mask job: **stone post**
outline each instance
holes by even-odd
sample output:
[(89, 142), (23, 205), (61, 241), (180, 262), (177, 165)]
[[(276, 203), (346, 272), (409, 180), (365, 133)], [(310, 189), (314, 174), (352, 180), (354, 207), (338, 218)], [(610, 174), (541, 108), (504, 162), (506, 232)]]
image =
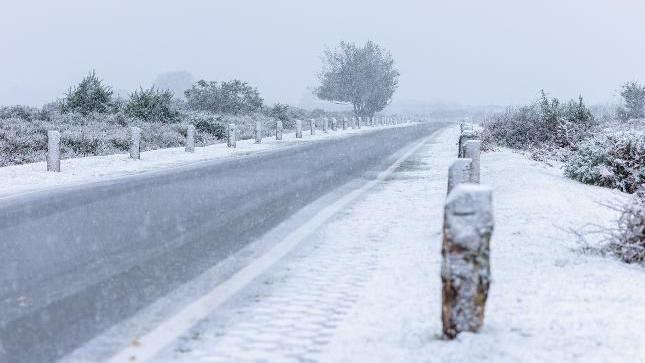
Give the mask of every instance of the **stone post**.
[(276, 123), (276, 127), (275, 134), (276, 140), (282, 140), (283, 128), (283, 124), (281, 120), (277, 120)]
[(315, 135), (316, 129), (316, 123), (315, 119), (311, 118), (309, 122), (310, 128), (310, 133), (311, 135)]
[(260, 121), (256, 121), (255, 128), (254, 133), (255, 131), (255, 143), (258, 144), (262, 142), (262, 122)]
[(358, 116), (356, 120), (356, 124), (358, 129), (361, 129), (362, 117), (360, 116)]
[(490, 270), (490, 240), (493, 229), (492, 198), (492, 193), (489, 188), (472, 184), (460, 184), (453, 189), (446, 200), (443, 231), (441, 278), (442, 282), (442, 313), (443, 333), (446, 338), (453, 339), (462, 331), (477, 332), (483, 324), (486, 302), (491, 281)]
[(47, 153), (46, 157), (47, 165), (47, 171), (59, 172), (61, 171), (60, 164), (60, 152), (61, 136), (59, 131), (49, 130), (47, 133)]
[(332, 131), (337, 131), (337, 120), (335, 117), (331, 119), (331, 127)]
[(187, 128), (186, 140), (185, 149), (186, 152), (194, 152), (195, 150), (195, 126), (193, 125), (188, 125)]
[(302, 121), (297, 119), (295, 122), (296, 130), (296, 138), (301, 138), (303, 137), (302, 130)]
[(469, 140), (475, 139), (477, 137), (474, 132), (471, 131), (467, 129), (465, 129), (465, 131), (460, 134), (458, 146), (459, 147), (458, 152), (458, 157), (462, 158), (465, 157), (464, 154), (464, 147), (465, 143)]
[(464, 146), (464, 157), (472, 159), (471, 176), (471, 183), (480, 184), (480, 161), (481, 145), (481, 141), (477, 140), (467, 140)]
[(323, 118), (322, 129), (324, 133), (328, 133), (328, 127), (329, 119), (326, 117)]
[(448, 194), (459, 184), (471, 182), (471, 176), (472, 160), (465, 158), (461, 158), (454, 161), (451, 165), (449, 169), (448, 178)]
[(347, 125), (348, 121), (347, 117), (343, 116), (342, 123), (342, 130), (346, 130), (347, 129)]
[(138, 127), (131, 127), (130, 130), (130, 158), (135, 159), (140, 159), (140, 149), (141, 133), (141, 129)]
[(236, 148), (236, 126), (234, 123), (230, 123), (229, 125), (228, 123), (227, 134), (227, 147), (232, 148)]

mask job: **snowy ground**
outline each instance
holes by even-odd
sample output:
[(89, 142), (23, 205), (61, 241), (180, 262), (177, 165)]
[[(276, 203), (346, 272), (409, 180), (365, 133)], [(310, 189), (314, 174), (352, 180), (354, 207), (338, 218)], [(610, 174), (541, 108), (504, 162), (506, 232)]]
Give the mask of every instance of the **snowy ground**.
[(204, 147), (196, 147), (194, 153), (186, 153), (183, 147), (154, 150), (141, 153), (141, 160), (130, 159), (128, 154), (120, 154), (67, 159), (61, 160), (61, 173), (46, 172), (46, 162), (41, 162), (3, 167), (0, 168), (0, 197), (64, 186), (71, 186), (90, 182), (101, 181), (123, 176), (161, 170), (170, 168), (226, 158), (237, 157), (273, 150), (278, 148), (291, 147), (306, 143), (341, 137), (347, 137), (386, 128), (407, 127), (415, 123), (409, 123), (396, 125), (371, 127), (365, 125), (360, 129), (352, 129), (332, 131), (325, 133), (320, 130), (316, 130), (316, 135), (310, 135), (309, 130), (303, 130), (303, 139), (295, 139), (295, 133), (284, 133), (282, 141), (277, 141), (274, 136), (264, 138), (261, 144), (255, 144), (254, 140), (238, 140), (236, 148), (227, 148), (225, 142)]
[(442, 213), (448, 166), (454, 158), (458, 129), (450, 128), (440, 133), (398, 168), (396, 172), (313, 232), (286, 257), (250, 284), (229, 303), (217, 309), (150, 360), (156, 362), (586, 362), (643, 362), (645, 357), (645, 270), (641, 267), (626, 265), (612, 258), (580, 253), (576, 237), (566, 230), (592, 223), (610, 225), (616, 213), (598, 203), (625, 199), (625, 195), (611, 190), (588, 186), (563, 178), (559, 170), (541, 165), (511, 152), (484, 153), (482, 160), (482, 183), (493, 186), (496, 226), (492, 242), (492, 265), (493, 281), (484, 328), (479, 334), (463, 334), (455, 341), (441, 340), (439, 273)]

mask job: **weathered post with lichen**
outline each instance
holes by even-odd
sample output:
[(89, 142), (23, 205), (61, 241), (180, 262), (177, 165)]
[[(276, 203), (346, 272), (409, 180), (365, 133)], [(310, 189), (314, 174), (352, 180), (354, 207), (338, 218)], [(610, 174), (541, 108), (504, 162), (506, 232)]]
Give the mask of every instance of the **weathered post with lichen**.
[(302, 130), (302, 121), (298, 119), (295, 120), (296, 134), (296, 138), (301, 138), (303, 137)]
[(256, 144), (260, 144), (262, 141), (262, 134), (263, 130), (262, 123), (261, 121), (256, 121), (255, 126), (254, 132), (255, 134), (255, 142)]
[(185, 152), (194, 152), (195, 150), (195, 126), (193, 125), (188, 125), (186, 131), (187, 131), (186, 136)]
[(451, 191), (446, 200), (443, 231), (441, 279), (442, 283), (442, 313), (443, 333), (445, 337), (452, 339), (462, 332), (477, 332), (483, 324), (485, 312), (485, 306), (491, 281), (490, 270), (490, 240), (493, 229), (492, 192), (489, 188), (472, 184), (459, 184)]
[(481, 141), (477, 140), (467, 140), (464, 145), (464, 158), (468, 158), (472, 160), (471, 173), (471, 183), (480, 184), (480, 163), (481, 145)]
[(130, 158), (135, 159), (140, 159), (140, 149), (141, 133), (141, 129), (138, 127), (131, 127), (130, 130)]
[(229, 125), (228, 123), (227, 134), (227, 147), (232, 148), (236, 148), (236, 126), (234, 123), (230, 123)]
[(282, 140), (283, 128), (283, 124), (281, 120), (277, 120), (276, 123), (276, 127), (275, 134), (276, 140)]
[(60, 164), (60, 146), (61, 140), (60, 131), (50, 130), (47, 133), (47, 153), (46, 157), (47, 165), (47, 171), (59, 172), (61, 171)]
[(454, 161), (449, 168), (448, 177), (448, 184), (447, 193), (449, 194), (457, 185), (471, 182), (471, 178), (472, 160), (467, 158), (461, 158)]

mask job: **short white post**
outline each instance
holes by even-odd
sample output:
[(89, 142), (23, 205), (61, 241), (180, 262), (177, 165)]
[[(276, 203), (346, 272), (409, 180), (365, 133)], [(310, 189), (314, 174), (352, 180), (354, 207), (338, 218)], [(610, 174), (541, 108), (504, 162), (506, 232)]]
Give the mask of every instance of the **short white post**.
[(356, 122), (357, 120), (357, 128), (360, 129), (361, 129), (362, 117), (360, 116), (358, 116)]
[(282, 140), (283, 128), (283, 124), (281, 120), (277, 120), (276, 123), (276, 127), (275, 134), (276, 140)]
[(316, 131), (316, 123), (315, 119), (311, 118), (309, 121), (310, 129), (310, 133), (311, 135), (315, 135)]
[(229, 125), (228, 123), (227, 134), (227, 147), (231, 148), (236, 148), (236, 126), (234, 123), (230, 123)]
[(442, 319), (444, 336), (450, 339), (455, 338), (461, 331), (477, 332), (483, 324), (486, 302), (491, 281), (490, 264), (490, 240), (494, 226), (492, 206), (492, 192), (490, 188), (472, 184), (459, 184), (451, 191), (446, 200), (444, 215), (441, 276), (442, 284)]
[(347, 129), (347, 125), (348, 121), (347, 117), (343, 116), (342, 121), (342, 130), (346, 130)]
[(255, 143), (258, 144), (262, 142), (262, 122), (260, 121), (256, 121), (255, 128)]
[(324, 133), (328, 133), (328, 126), (329, 120), (326, 116), (325, 118), (324, 116), (322, 126), (322, 130)]
[(467, 140), (464, 146), (464, 157), (472, 159), (471, 183), (480, 184), (480, 161), (481, 145), (481, 141), (477, 140)]
[(195, 126), (193, 125), (188, 125), (187, 128), (186, 140), (185, 151), (188, 152), (194, 152), (195, 150)]
[(459, 138), (458, 145), (458, 157), (465, 157), (464, 154), (464, 148), (465, 144), (468, 140), (472, 140), (477, 138), (476, 134), (473, 131), (466, 128), (465, 128), (464, 132), (461, 133)]
[(46, 156), (47, 164), (47, 171), (59, 172), (61, 171), (60, 164), (60, 150), (61, 136), (59, 131), (49, 130), (47, 133), (47, 158)]
[(336, 131), (337, 129), (337, 120), (335, 117), (331, 119), (331, 127), (332, 131)]
[(448, 194), (459, 184), (467, 183), (471, 183), (471, 176), (472, 160), (465, 158), (461, 158), (454, 161), (449, 168), (448, 177), (448, 186), (447, 190)]
[(130, 130), (130, 158), (135, 159), (140, 159), (140, 149), (141, 133), (141, 129), (138, 127), (131, 127)]
[(302, 130), (302, 121), (298, 119), (295, 120), (296, 132), (296, 138), (301, 138), (303, 137)]

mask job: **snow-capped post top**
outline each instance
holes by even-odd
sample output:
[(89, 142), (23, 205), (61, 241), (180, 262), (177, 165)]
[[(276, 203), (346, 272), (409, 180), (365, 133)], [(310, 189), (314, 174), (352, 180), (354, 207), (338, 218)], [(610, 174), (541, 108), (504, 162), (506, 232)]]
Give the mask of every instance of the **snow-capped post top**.
[(60, 131), (50, 130), (47, 133), (47, 171), (60, 172), (60, 144), (61, 140)]
[(141, 129), (138, 127), (131, 127), (130, 130), (130, 158), (135, 159), (140, 159), (140, 147), (141, 133)]
[(227, 146), (230, 147), (235, 148), (236, 146), (236, 126), (234, 123), (230, 123), (229, 125), (228, 123), (227, 134)]
[(472, 140), (477, 138), (477, 136), (472, 129), (464, 129), (464, 131), (460, 134), (458, 146), (459, 147), (458, 152), (458, 157), (462, 158), (465, 157), (464, 154), (464, 146), (465, 144), (468, 140)]
[(490, 188), (468, 183), (457, 185), (450, 193), (446, 201), (444, 219), (442, 253), (443, 258), (441, 271), (442, 287), (442, 314), (443, 332), (446, 337), (452, 339), (462, 331), (477, 332), (483, 324), (485, 306), (491, 281), (490, 272), (490, 240), (493, 229), (492, 192)]
[(458, 184), (467, 183), (471, 182), (471, 177), (472, 159), (466, 158), (460, 158), (453, 162), (449, 169), (448, 178), (448, 188), (447, 193), (449, 194)]
[(302, 138), (302, 121), (298, 119), (295, 120), (296, 134), (296, 138)]
[(195, 150), (195, 126), (193, 125), (188, 125), (187, 128), (186, 140), (185, 151), (188, 152), (194, 152)]

